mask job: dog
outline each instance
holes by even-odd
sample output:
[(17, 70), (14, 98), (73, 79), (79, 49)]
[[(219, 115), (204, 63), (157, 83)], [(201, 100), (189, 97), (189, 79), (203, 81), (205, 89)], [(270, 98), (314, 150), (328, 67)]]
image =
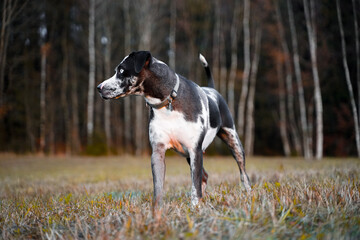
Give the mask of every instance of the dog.
[(245, 170), (245, 156), (243, 148), (234, 126), (234, 122), (228, 107), (224, 99), (214, 88), (214, 83), (209, 66), (205, 58), (200, 53), (200, 60), (205, 69), (208, 80), (208, 87), (200, 87), (195, 83), (176, 73), (163, 62), (153, 57), (149, 51), (136, 51), (125, 57), (116, 68), (114, 75), (97, 86), (98, 91), (103, 99), (115, 99), (131, 95), (143, 96), (150, 109), (149, 124), (149, 138), (152, 149), (151, 162), (154, 190), (153, 207), (161, 205), (164, 193), (163, 189), (165, 176), (165, 150), (172, 148), (186, 158), (190, 166), (192, 183), (191, 190), (191, 202), (193, 206), (197, 206), (205, 191), (208, 175), (203, 166), (203, 153), (213, 140), (217, 136), (228, 145), (239, 168), (241, 181), (248, 192), (251, 190), (249, 178)]

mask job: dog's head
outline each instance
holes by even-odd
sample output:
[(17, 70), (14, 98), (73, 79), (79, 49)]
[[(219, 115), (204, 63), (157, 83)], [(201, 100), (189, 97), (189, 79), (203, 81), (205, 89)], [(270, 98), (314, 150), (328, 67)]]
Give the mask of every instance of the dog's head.
[(141, 71), (145, 68), (149, 68), (151, 61), (151, 56), (150, 52), (146, 51), (139, 51), (137, 52), (133, 52), (122, 60), (122, 62), (117, 66), (115, 70), (115, 74), (110, 78), (99, 84), (97, 88), (102, 98), (107, 99), (112, 99), (117, 98), (124, 97), (131, 94), (141, 94), (141, 85), (143, 80), (140, 76)]

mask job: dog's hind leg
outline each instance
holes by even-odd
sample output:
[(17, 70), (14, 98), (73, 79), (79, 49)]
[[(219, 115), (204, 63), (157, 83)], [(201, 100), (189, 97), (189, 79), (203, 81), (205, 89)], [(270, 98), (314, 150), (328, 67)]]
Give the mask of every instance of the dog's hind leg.
[(191, 194), (191, 200), (192, 206), (196, 206), (199, 202), (202, 197), (203, 174), (203, 153), (201, 149), (202, 148), (198, 148), (193, 150), (189, 150), (190, 162), (191, 177), (192, 181)]
[(233, 156), (237, 163), (240, 171), (240, 174), (241, 180), (246, 190), (250, 193), (251, 189), (249, 178), (245, 170), (245, 154), (242, 145), (238, 136), (236, 132), (235, 128), (233, 128), (221, 127), (217, 135), (220, 139), (221, 139), (227, 144), (231, 151)]
[[(206, 191), (207, 182), (208, 178), (208, 174), (203, 166), (202, 175), (202, 196), (204, 196), (206, 192), (205, 189)], [(191, 166), (190, 163), (190, 158), (186, 158), (189, 165), (190, 166)]]

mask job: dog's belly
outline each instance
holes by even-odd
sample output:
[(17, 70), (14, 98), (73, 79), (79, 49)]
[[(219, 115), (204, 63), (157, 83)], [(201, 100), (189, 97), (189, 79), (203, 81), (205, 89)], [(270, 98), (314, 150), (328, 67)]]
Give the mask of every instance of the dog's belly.
[(160, 144), (164, 144), (166, 149), (172, 148), (184, 155), (188, 155), (188, 149), (194, 149), (199, 144), (199, 140), (204, 128), (202, 125), (200, 119), (196, 122), (192, 122), (185, 120), (184, 116), (182, 113), (175, 111), (170, 111), (165, 108), (156, 111), (154, 116), (149, 125), (149, 133), (150, 141), (152, 145)]

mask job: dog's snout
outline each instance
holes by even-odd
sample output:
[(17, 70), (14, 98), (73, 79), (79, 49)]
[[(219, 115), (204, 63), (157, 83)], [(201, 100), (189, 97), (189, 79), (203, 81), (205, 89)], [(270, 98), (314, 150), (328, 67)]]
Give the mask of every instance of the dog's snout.
[(100, 92), (102, 88), (102, 83), (97, 86), (97, 90)]

